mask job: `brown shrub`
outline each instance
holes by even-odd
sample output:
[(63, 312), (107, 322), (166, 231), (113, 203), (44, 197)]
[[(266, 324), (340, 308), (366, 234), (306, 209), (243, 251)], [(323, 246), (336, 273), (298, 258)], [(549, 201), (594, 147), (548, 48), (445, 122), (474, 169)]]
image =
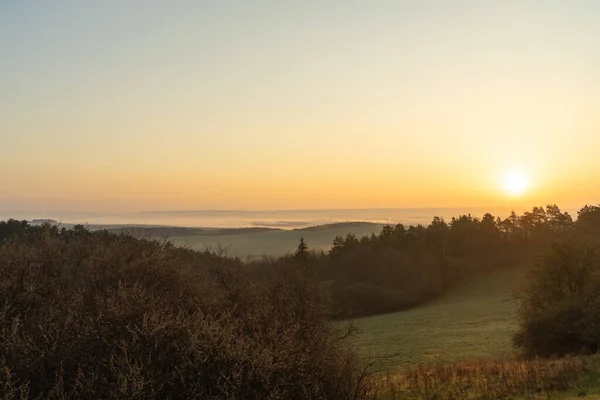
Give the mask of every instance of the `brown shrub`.
[(366, 373), (330, 326), (325, 316), (323, 301), (317, 286), (306, 272), (293, 270), (260, 284), (250, 282), (246, 277), (245, 267), (236, 259), (175, 248), (168, 242), (84, 231), (61, 231), (48, 226), (24, 240), (12, 240), (0, 246), (0, 398), (107, 398), (288, 399), (357, 399), (366, 397)]

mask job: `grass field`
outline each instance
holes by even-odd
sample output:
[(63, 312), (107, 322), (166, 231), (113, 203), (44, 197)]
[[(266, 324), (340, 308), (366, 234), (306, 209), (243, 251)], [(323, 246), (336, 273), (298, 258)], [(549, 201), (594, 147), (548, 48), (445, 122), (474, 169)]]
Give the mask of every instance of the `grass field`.
[(354, 321), (360, 332), (354, 337), (354, 343), (361, 354), (375, 362), (376, 368), (383, 370), (400, 369), (423, 363), (440, 363), (478, 359), (500, 359), (512, 357), (511, 337), (516, 328), (516, 302), (514, 298), (514, 290), (525, 280), (526, 266), (497, 271), (472, 278), (457, 287), (453, 290), (432, 302), (408, 311), (363, 318)]

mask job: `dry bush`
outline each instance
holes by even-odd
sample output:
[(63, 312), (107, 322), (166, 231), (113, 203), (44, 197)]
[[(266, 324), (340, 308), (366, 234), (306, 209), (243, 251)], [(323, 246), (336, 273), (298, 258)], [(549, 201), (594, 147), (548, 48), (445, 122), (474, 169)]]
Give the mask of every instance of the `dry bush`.
[(295, 269), (258, 285), (247, 280), (244, 266), (237, 259), (176, 248), (166, 241), (142, 239), (102, 232), (92, 233), (83, 229), (63, 231), (48, 226), (0, 245), (0, 399), (44, 398), (63, 399), (93, 398), (126, 399), (172, 398), (177, 399), (366, 399), (366, 372), (327, 321), (320, 292), (309, 275)]
[(598, 363), (593, 359), (579, 357), (554, 360), (502, 361), (479, 361), (419, 367), (395, 374), (377, 378), (377, 389), (382, 400), (423, 399), (509, 399), (517, 397), (529, 397), (537, 395), (546, 395), (567, 389), (579, 381), (582, 373)]

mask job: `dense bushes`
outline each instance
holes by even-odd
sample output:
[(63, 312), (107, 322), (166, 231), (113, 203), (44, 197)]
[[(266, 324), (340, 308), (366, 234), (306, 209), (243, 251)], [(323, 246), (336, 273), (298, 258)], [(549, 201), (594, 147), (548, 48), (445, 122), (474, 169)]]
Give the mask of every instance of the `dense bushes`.
[(275, 272), (260, 282), (249, 282), (245, 266), (235, 259), (177, 248), (166, 242), (91, 231), (81, 228), (66, 230), (46, 226), (13, 235), (0, 245), (0, 398), (48, 398), (63, 399), (82, 398), (317, 399), (356, 399), (366, 397), (365, 372), (327, 321), (323, 297), (308, 268), (289, 268)]
[(543, 356), (564, 355), (570, 353), (595, 353), (600, 343), (600, 246), (578, 238), (574, 238), (569, 241), (553, 245), (546, 256), (530, 271), (528, 283), (521, 294), (520, 329), (514, 339), (516, 346), (527, 356)]

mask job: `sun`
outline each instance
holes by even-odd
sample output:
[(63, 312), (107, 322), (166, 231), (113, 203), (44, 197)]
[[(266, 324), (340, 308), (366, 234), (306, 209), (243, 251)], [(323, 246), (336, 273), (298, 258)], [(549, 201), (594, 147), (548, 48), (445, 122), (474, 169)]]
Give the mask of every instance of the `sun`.
[(514, 196), (520, 196), (524, 194), (528, 189), (530, 184), (529, 176), (523, 171), (518, 170), (508, 171), (504, 177), (504, 189), (509, 195)]

